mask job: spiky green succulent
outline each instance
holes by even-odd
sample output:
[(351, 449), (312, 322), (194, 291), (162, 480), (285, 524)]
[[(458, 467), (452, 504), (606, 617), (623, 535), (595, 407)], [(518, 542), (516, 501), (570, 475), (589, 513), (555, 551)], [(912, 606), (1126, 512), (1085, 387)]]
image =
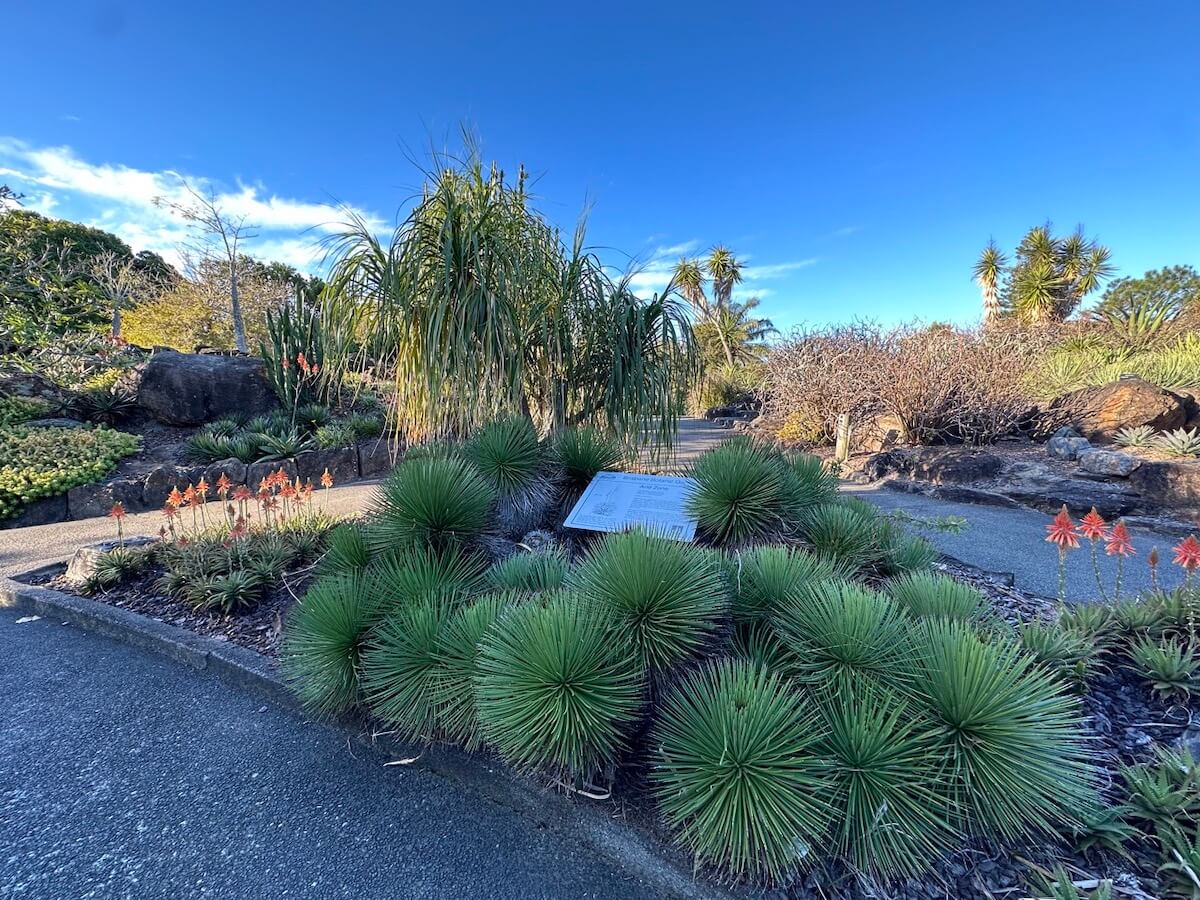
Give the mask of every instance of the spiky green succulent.
[(569, 568), (569, 561), (565, 552), (557, 547), (552, 549), (516, 553), (496, 563), (488, 570), (487, 577), (490, 586), (498, 590), (511, 590), (531, 592), (540, 592), (558, 589), (564, 585)]
[(988, 613), (987, 603), (983, 595), (973, 587), (948, 576), (927, 572), (912, 572), (890, 580), (885, 586), (886, 593), (915, 617), (926, 618), (946, 618), (969, 622), (978, 622), (985, 618)]
[(735, 622), (767, 621), (774, 615), (783, 601), (806, 586), (819, 581), (850, 577), (852, 570), (828, 558), (820, 557), (798, 548), (781, 545), (765, 545), (739, 553), (732, 561), (731, 571), (734, 588), (731, 603), (731, 613)]
[(789, 527), (786, 489), (790, 483), (791, 472), (777, 451), (767, 445), (740, 436), (704, 453), (693, 464), (689, 473), (695, 484), (686, 501), (686, 511), (696, 520), (699, 533), (719, 545), (739, 545), (786, 532)]
[(496, 497), (495, 489), (471, 463), (454, 457), (428, 456), (403, 461), (381, 486), (370, 508), (367, 541), (373, 552), (382, 553), (405, 547), (430, 545), (440, 549), (470, 541), (485, 531)]
[(479, 431), (464, 447), (465, 454), (476, 466), (483, 476), (501, 496), (511, 495), (525, 490), (537, 475), (542, 463), (542, 451), (535, 428), (529, 417), (515, 416), (489, 424)]

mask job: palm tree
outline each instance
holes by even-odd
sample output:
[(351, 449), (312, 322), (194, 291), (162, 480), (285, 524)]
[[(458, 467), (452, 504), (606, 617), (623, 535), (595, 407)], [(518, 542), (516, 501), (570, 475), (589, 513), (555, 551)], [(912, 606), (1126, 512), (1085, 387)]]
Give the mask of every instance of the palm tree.
[(1002, 310), (999, 297), (999, 286), (1001, 277), (1007, 263), (1007, 258), (992, 239), (986, 246), (974, 268), (973, 275), (981, 289), (983, 310), (983, 323), (985, 327), (996, 323), (1002, 314)]
[(740, 303), (733, 301), (718, 311), (708, 321), (698, 324), (695, 329), (697, 341), (700, 346), (703, 357), (711, 361), (712, 357), (720, 355), (727, 366), (760, 361), (767, 350), (766, 339), (776, 332), (771, 320), (751, 315), (759, 306), (760, 300), (755, 297)]

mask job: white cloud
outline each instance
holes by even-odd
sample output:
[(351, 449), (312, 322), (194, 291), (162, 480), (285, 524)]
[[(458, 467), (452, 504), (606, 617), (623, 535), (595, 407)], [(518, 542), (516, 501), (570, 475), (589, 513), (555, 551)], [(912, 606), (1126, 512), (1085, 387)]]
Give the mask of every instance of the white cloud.
[(838, 237), (847, 237), (862, 230), (862, 226), (856, 225), (850, 225), (834, 229), (833, 236)]
[(813, 257), (790, 262), (755, 266), (749, 266), (743, 269), (742, 274), (744, 283), (781, 277), (792, 271), (809, 267), (818, 263), (818, 258)]
[(152, 250), (178, 262), (180, 244), (188, 239), (188, 227), (179, 217), (158, 203), (189, 205), (192, 200), (183, 179), (201, 194), (213, 194), (217, 206), (232, 217), (242, 217), (261, 237), (246, 247), (251, 254), (267, 259), (278, 259), (311, 272), (323, 254), (317, 246), (321, 235), (336, 232), (352, 211), (373, 228), (382, 229), (386, 223), (378, 215), (359, 209), (348, 210), (330, 204), (278, 196), (261, 184), (240, 184), (232, 191), (214, 179), (171, 170), (147, 171), (119, 164), (93, 163), (81, 159), (70, 146), (36, 147), (15, 138), (0, 137), (0, 175), (30, 196), (27, 207), (45, 213), (59, 207), (59, 214), (98, 225), (119, 235), (137, 250)]

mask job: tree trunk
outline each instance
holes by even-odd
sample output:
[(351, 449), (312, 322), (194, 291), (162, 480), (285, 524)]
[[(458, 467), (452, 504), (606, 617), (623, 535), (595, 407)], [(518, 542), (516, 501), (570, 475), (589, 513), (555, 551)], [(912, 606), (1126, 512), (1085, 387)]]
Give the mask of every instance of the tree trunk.
[(236, 270), (236, 261), (231, 261), (231, 277), (230, 286), (231, 306), (235, 344), (236, 349), (242, 353), (247, 353), (247, 346), (238, 290), (238, 282)]
[(122, 320), (120, 302), (114, 303), (112, 318), (112, 338), (117, 342), (121, 337), (121, 332)]

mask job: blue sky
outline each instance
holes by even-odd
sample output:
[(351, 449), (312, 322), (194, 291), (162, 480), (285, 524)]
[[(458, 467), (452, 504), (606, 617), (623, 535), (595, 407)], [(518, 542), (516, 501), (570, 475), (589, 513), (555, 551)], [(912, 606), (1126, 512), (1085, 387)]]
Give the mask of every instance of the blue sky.
[(264, 226), (252, 252), (302, 265), (343, 202), (385, 226), (419, 184), (418, 161), (432, 144), (454, 147), (464, 122), (480, 136), (485, 154), (513, 172), (522, 161), (536, 174), (541, 210), (567, 228), (590, 203), (590, 239), (610, 265), (641, 262), (640, 287), (659, 287), (676, 256), (725, 241), (749, 264), (746, 292), (762, 295), (764, 311), (784, 328), (856, 317), (972, 321), (979, 306), (969, 267), (990, 235), (1010, 248), (1028, 226), (1050, 219), (1064, 231), (1080, 223), (1110, 246), (1122, 274), (1200, 260), (1200, 66), (1200, 5), (1193, 2), (742, 4), (611, 2), (588, 9), (563, 3), (292, 3), (18, 2), (4, 4), (6, 82), (0, 92), (0, 179), (26, 192), (32, 208), (109, 227), (140, 249), (171, 250), (182, 229), (149, 202), (177, 186), (175, 172), (225, 193), (230, 204)]

